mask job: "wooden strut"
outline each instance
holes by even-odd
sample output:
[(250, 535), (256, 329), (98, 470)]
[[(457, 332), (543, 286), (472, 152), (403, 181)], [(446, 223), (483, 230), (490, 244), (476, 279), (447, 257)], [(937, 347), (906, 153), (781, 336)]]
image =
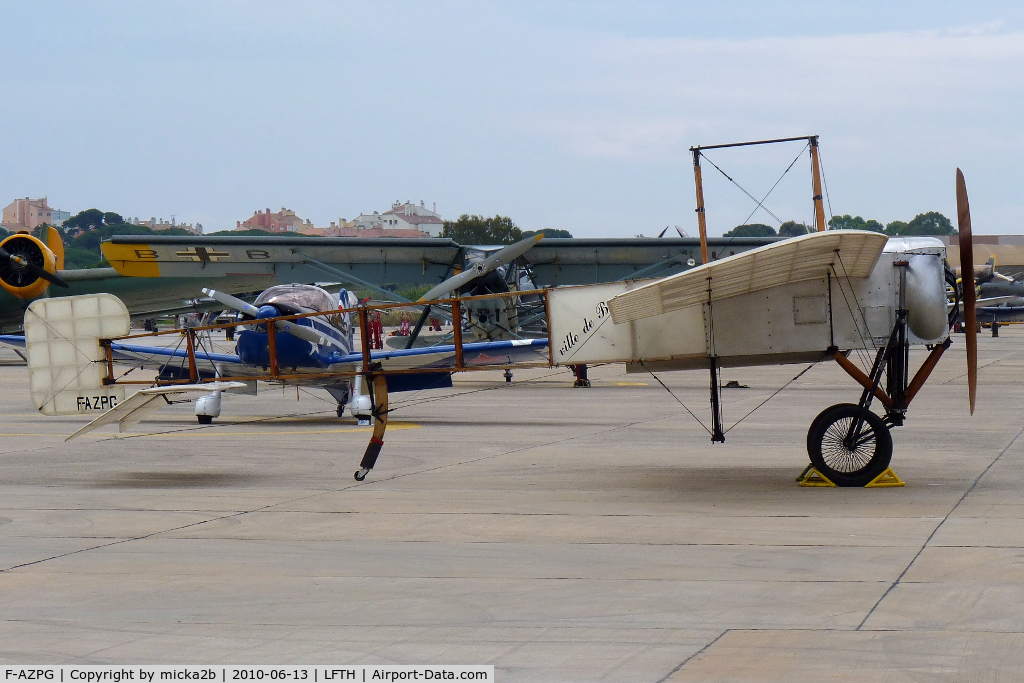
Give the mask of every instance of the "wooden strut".
[(106, 362), (107, 366), (107, 376), (103, 380), (103, 384), (107, 385), (114, 384), (116, 381), (114, 376), (112, 347), (112, 342), (109, 340), (103, 340), (101, 342), (105, 349)]
[(272, 322), (267, 322), (268, 350), (271, 377), (275, 379), (279, 377), (279, 368), (276, 350), (276, 325)]
[(944, 352), (951, 345), (951, 341), (948, 337), (944, 342), (933, 347), (929, 355), (919, 369), (907, 388), (904, 407), (909, 406), (910, 403), (924, 384), (928, 378)]
[[(194, 330), (190, 329), (186, 329), (186, 339), (190, 378), (191, 382), (194, 383), (198, 380), (198, 374), (195, 356)], [(273, 353), (271, 357), (273, 361)]]
[(464, 369), (463, 347), (462, 332), (462, 319), (461, 306), (458, 299), (452, 299), (452, 310), (453, 336), (453, 341), (455, 349), (455, 367), (458, 372)]
[(371, 360), (369, 333), (369, 323), (367, 310), (365, 306), (360, 306), (358, 310), (360, 331), (361, 350), (362, 358), (362, 368), (364, 373), (368, 370)]
[(706, 227), (705, 207), (702, 184), (702, 180), (700, 162), (700, 149), (693, 149), (693, 160), (697, 206), (696, 210), (698, 218), (698, 224), (702, 258), (702, 265), (708, 263), (708, 253)]
[(814, 194), (812, 198), (814, 206), (815, 218), (817, 231), (822, 232), (826, 230), (824, 214), (820, 168), (818, 149), (818, 140), (817, 136), (809, 137), (813, 189)]
[[(833, 356), (837, 363), (856, 381), (866, 389), (870, 390), (873, 386), (871, 379), (858, 367), (854, 363), (837, 351)], [(875, 385), (874, 390), (874, 394), (883, 404), (888, 409), (892, 408), (894, 404), (893, 400), (879, 387)]]
[(366, 473), (374, 467), (383, 446), (383, 440), (386, 429), (388, 417), (388, 394), (386, 377), (382, 375), (373, 375), (372, 380), (372, 395), (374, 404), (371, 410), (374, 420), (373, 433), (360, 464), (360, 471), (356, 473), (356, 479), (360, 481), (364, 478)]

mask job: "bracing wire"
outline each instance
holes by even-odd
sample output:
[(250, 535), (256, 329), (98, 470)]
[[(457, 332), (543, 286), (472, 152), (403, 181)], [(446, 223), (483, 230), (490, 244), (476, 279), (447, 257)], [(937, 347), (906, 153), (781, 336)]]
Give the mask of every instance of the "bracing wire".
[[(771, 188), (764, 196), (755, 208), (744, 221), (745, 225), (759, 208), (763, 208), (763, 204), (782, 180), (788, 173), (799, 159), (804, 150), (808, 148), (810, 143), (808, 142), (800, 151)], [(764, 209), (768, 212), (767, 208)]]
[[(857, 314), (854, 311), (847, 297), (843, 283), (839, 276), (833, 264), (831, 266), (833, 273), (836, 277), (836, 282), (847, 306), (856, 330), (858, 336), (865, 347), (869, 345), (875, 349), (874, 341), (865, 335), (867, 328), (865, 320), (865, 332), (862, 333)], [(863, 349), (856, 349), (860, 362), (865, 369), (871, 365), (864, 355)], [(844, 271), (844, 275), (848, 283), (848, 277), (844, 266), (840, 257), (840, 264)], [(836, 250), (837, 258), (840, 253)]]
[(761, 407), (806, 373), (820, 361), (814, 361), (781, 387), (762, 401), (756, 406), (729, 427), (722, 432), (726, 434)]
[(711, 430), (673, 393), (671, 389), (664, 384), (661, 379), (640, 360), (639, 363), (676, 401), (680, 405), (692, 416), (709, 435), (713, 435)]
[[(389, 404), (388, 414), (403, 409), (432, 402), (446, 400), (463, 396), (500, 389), (506, 389), (505, 383), (492, 387), (486, 387), (462, 392), (427, 398), (420, 400), (411, 400), (403, 403), (393, 404)], [(520, 381), (519, 384), (521, 385), (542, 380), (562, 374), (561, 370), (541, 376)], [(604, 364), (598, 364), (590, 367), (598, 367)]]
[(783, 221), (766, 207), (762, 207), (756, 198), (726, 173), (702, 152), (701, 156), (714, 166), (718, 171), (738, 188), (747, 196), (758, 205), (758, 208), (762, 208), (770, 215), (781, 225), (785, 221)]

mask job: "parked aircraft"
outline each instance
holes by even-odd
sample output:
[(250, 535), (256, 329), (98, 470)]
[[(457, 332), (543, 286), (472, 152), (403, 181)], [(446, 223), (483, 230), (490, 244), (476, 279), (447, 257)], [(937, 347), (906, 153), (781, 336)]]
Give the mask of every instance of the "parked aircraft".
[[(266, 331), (253, 330), (255, 363), (267, 363), (262, 379), (288, 380), (307, 361), (293, 353), (312, 354), (313, 338), (317, 342), (316, 362), (325, 346), (334, 345), (328, 367), (302, 374), (304, 380), (362, 376), (376, 427), (355, 478), (362, 480), (374, 465), (381, 450), (388, 412), (387, 377), (436, 371), (444, 374), (472, 368), (466, 356), (479, 349), (488, 357), (496, 348), (547, 347), (549, 365), (583, 362), (626, 362), (633, 370), (650, 372), (702, 368), (711, 372), (712, 440), (724, 441), (718, 374), (719, 368), (834, 360), (863, 388), (860, 401), (827, 407), (810, 425), (807, 442), (810, 461), (828, 480), (843, 486), (864, 486), (886, 470), (892, 455), (891, 428), (904, 424), (909, 406), (951, 341), (946, 309), (942, 242), (927, 238), (894, 238), (859, 230), (814, 233), (764, 247), (652, 282), (610, 283), (543, 290), (548, 326), (547, 339), (455, 343), (445, 347), (371, 352), (364, 341), (360, 352), (343, 353), (345, 344), (328, 329), (311, 324), (293, 327), (295, 316), (276, 317), (282, 309), (247, 310)], [(43, 412), (75, 412), (83, 394), (108, 395), (125, 387), (107, 372), (88, 373), (111, 363), (114, 352), (126, 350), (127, 314), (112, 312), (110, 302), (77, 297), (68, 301), (68, 310), (48, 309), (60, 300), (33, 303), (26, 320), (34, 398)], [(79, 431), (117, 422), (124, 428), (161, 404), (160, 397), (203, 389), (204, 384), (149, 389), (141, 398), (114, 397), (115, 407)], [(977, 364), (975, 336), (971, 327), (966, 334), (971, 412), (975, 404)], [(970, 247), (969, 210), (961, 176), (957, 174), (962, 250)], [(91, 333), (78, 334), (70, 308), (80, 302), (97, 319)], [(909, 364), (909, 346), (927, 344), (932, 351), (911, 380)], [(216, 356), (196, 350), (190, 341), (186, 352), (193, 382), (199, 360), (218, 361)], [(866, 373), (846, 356), (857, 350), (875, 351), (874, 363)], [(973, 320), (975, 292), (970, 286), (964, 290), (965, 316)], [(55, 363), (56, 349), (73, 341), (66, 368)], [(364, 334), (368, 308), (342, 311), (357, 314)], [(235, 378), (227, 376), (209, 388), (228, 389)], [(460, 299), (448, 299), (457, 319), (461, 319)], [(884, 405), (884, 417), (869, 410), (874, 399)], [(65, 378), (72, 375), (79, 384), (72, 386)], [(499, 360), (514, 366), (515, 358)]]
[[(15, 233), (0, 241), (0, 332), (11, 333), (21, 331), (25, 310), (31, 301), (45, 297), (70, 296), (105, 292), (115, 294), (128, 308), (134, 321), (205, 309), (191, 302), (198, 294), (201, 280), (193, 276), (147, 279), (126, 277), (112, 268), (64, 269), (64, 247), (58, 231), (50, 227), (45, 241), (25, 232)], [(272, 282), (267, 274), (247, 273), (243, 274), (227, 274), (218, 280), (218, 288), (222, 291), (237, 293), (260, 291)]]
[[(207, 380), (229, 377), (235, 380), (263, 376), (271, 365), (285, 370), (276, 375), (287, 383), (322, 386), (337, 401), (339, 418), (350, 401), (354, 417), (368, 421), (372, 413), (372, 401), (361, 381), (362, 375), (336, 377), (337, 372), (350, 374), (362, 356), (355, 352), (355, 324), (351, 316), (359, 302), (351, 292), (342, 289), (335, 297), (316, 285), (288, 284), (266, 288), (252, 304), (220, 291), (204, 288), (203, 293), (221, 307), (239, 312), (245, 330), (237, 334), (235, 355), (214, 352), (201, 337), (188, 336), (190, 348), (154, 346), (123, 341), (111, 345), (111, 361), (158, 369), (158, 381), (171, 382), (185, 378)], [(472, 365), (508, 365), (543, 361), (547, 338), (522, 338), (516, 316), (494, 315), (488, 320), (487, 310), (506, 310), (501, 297), (468, 298), (465, 303), (467, 335), (472, 334), (479, 341), (461, 346), (462, 361)], [(500, 249), (426, 293), (431, 300), (468, 287), (486, 295), (510, 292), (504, 279), (497, 276), (489, 286), (486, 281), (528, 251), (540, 240), (540, 235)], [(373, 361), (395, 367), (452, 365), (456, 351), (453, 344), (434, 343), (413, 348), (417, 330), (403, 340), (402, 348), (392, 348), (373, 354)], [(450, 374), (426, 373), (388, 377), (387, 390), (392, 392), (451, 387)], [(220, 414), (220, 394), (215, 392), (195, 403), (199, 423), (209, 423)], [(115, 395), (106, 401), (75, 402), (78, 413), (87, 413), (123, 399)], [(319, 312), (323, 314), (275, 324), (273, 334), (262, 320)], [(24, 348), (27, 337), (0, 335), (0, 343)], [(30, 306), (26, 318), (32, 324), (48, 309)], [(449, 309), (442, 306), (450, 318), (462, 319)], [(431, 304), (423, 304), (423, 316), (429, 312)], [(56, 315), (67, 315), (58, 306)], [(327, 369), (335, 374), (324, 378)]]
[[(824, 231), (819, 179), (815, 173), (814, 199), (819, 232), (759, 247), (650, 282), (635, 280), (395, 304), (375, 308), (449, 306), (454, 324), (452, 345), (371, 351), (366, 324), (374, 306), (280, 316), (281, 309), (254, 311), (255, 334), (254, 359), (268, 381), (362, 379), (375, 425), (355, 479), (362, 480), (376, 464), (388, 421), (388, 377), (469, 370), (480, 366), (471, 355), (479, 350), (483, 367), (508, 367), (517, 364), (510, 350), (547, 348), (546, 364), (625, 363), (631, 371), (710, 370), (711, 440), (724, 441), (719, 368), (835, 360), (862, 389), (859, 401), (826, 407), (811, 423), (806, 444), (812, 465), (828, 480), (842, 486), (864, 486), (886, 473), (892, 454), (891, 428), (904, 424), (909, 406), (951, 342), (944, 284), (951, 275), (944, 266), (945, 245), (931, 238), (894, 238), (863, 231)], [(235, 388), (232, 376), (210, 385), (197, 384), (199, 361), (218, 362), (214, 355), (195, 348), (196, 330), (185, 330), (186, 350), (161, 352), (188, 359), (188, 385), (150, 388), (124, 400), (125, 383), (113, 374), (114, 353), (126, 350), (127, 314), (111, 296), (34, 302), (25, 319), (33, 399), (44, 414), (79, 414), (83, 392), (115, 406), (78, 432), (115, 422), (123, 429), (158, 407), (162, 395)], [(527, 295), (543, 297), (544, 338), (462, 342), (463, 304), (495, 298), (513, 298)], [(256, 255), (240, 253), (198, 254), (199, 246), (183, 249), (188, 260), (213, 273), (228, 271), (218, 259), (269, 261), (265, 266), (332, 268), (298, 248), (278, 244)], [(358, 315), (360, 351), (324, 351), (334, 333), (298, 321), (339, 314)], [(976, 291), (969, 285), (962, 288), (970, 411), (974, 412), (977, 386)], [(964, 282), (974, 283), (970, 215), (964, 178), (958, 168), (956, 188)], [(158, 274), (184, 264), (164, 249), (122, 251), (122, 267)], [(702, 252), (707, 249), (698, 161), (701, 148), (693, 148)], [(911, 378), (910, 346), (927, 346), (929, 355)], [(278, 338), (306, 341), (301, 359), (277, 343)], [(873, 351), (875, 359), (863, 371), (848, 355)], [(332, 361), (325, 367), (298, 372), (305, 359)], [(875, 399), (885, 408), (883, 417), (870, 410)], [(816, 171), (816, 137), (808, 138)]]

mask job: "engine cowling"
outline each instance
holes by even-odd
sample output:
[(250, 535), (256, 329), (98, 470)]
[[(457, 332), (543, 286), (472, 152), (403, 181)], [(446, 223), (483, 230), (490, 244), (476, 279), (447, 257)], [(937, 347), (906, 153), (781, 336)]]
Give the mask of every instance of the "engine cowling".
[(23, 263), (29, 263), (54, 275), (58, 269), (57, 256), (46, 244), (26, 232), (20, 232), (6, 238), (0, 243), (0, 247), (15, 258), (0, 262), (0, 285), (8, 292), (21, 299), (30, 300), (42, 295), (50, 285), (48, 281), (31, 272)]

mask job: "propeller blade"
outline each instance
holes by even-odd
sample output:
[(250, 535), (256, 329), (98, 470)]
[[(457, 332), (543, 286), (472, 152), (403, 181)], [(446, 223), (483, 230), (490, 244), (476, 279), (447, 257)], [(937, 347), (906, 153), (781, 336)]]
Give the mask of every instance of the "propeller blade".
[(485, 273), (482, 263), (475, 264), (469, 269), (444, 281), (427, 292), (419, 299), (423, 301), (428, 301), (438, 299), (477, 278), (483, 276)]
[(313, 328), (298, 324), (297, 321), (275, 321), (275, 328), (280, 332), (285, 332), (316, 345), (323, 343), (329, 343), (338, 347), (344, 350), (344, 346), (337, 340), (327, 335), (320, 334)]
[(249, 304), (238, 298), (225, 293), (206, 288), (201, 291), (207, 296), (230, 308), (238, 311), (246, 315), (256, 318), (258, 313), (258, 307)]
[(0, 246), (0, 260), (8, 262), (13, 262), (19, 267), (25, 268), (31, 274), (37, 277), (64, 288), (69, 288), (69, 284), (58, 276), (54, 275), (19, 256), (14, 256)]
[(421, 302), (440, 298), (473, 280), (487, 274), (500, 267), (515, 260), (521, 256), (543, 238), (543, 233), (530, 237), (505, 247), (463, 272), (448, 279), (431, 289), (420, 298)]
[(964, 320), (967, 356), (970, 411), (972, 416), (975, 408), (977, 380), (977, 338), (976, 293), (974, 281), (973, 249), (970, 212), (965, 180), (961, 170), (957, 167), (956, 180), (956, 191), (960, 255), (962, 274), (961, 280), (963, 292)]
[(70, 287), (68, 283), (56, 275), (50, 273), (44, 269), (29, 263), (28, 268), (29, 272), (51, 283), (67, 289)]

